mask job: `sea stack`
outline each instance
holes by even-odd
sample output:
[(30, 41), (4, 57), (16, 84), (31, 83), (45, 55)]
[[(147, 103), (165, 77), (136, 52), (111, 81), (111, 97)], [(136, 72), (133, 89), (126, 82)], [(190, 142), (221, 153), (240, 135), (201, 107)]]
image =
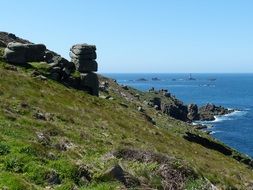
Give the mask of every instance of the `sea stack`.
[(96, 61), (97, 56), (96, 51), (96, 46), (92, 45), (84, 44), (76, 44), (75, 46), (74, 44), (70, 50), (71, 63), (72, 62), (75, 64), (76, 70), (80, 72), (81, 78), (81, 87), (87, 90), (90, 94), (98, 96), (99, 92), (99, 85), (98, 76), (93, 72), (97, 72), (98, 68), (98, 65)]

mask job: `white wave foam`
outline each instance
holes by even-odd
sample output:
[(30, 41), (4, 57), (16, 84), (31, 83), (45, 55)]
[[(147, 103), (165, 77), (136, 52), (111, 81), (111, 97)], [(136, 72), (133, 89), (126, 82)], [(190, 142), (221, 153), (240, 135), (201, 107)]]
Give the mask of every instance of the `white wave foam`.
[(211, 131), (210, 135), (211, 133), (211, 135), (217, 133), (222, 133), (222, 131)]
[(248, 113), (246, 112), (248, 111), (239, 111), (237, 110), (233, 112), (222, 116), (214, 116), (215, 120), (214, 121), (210, 121), (210, 123), (219, 123), (225, 121), (238, 119), (237, 118), (242, 116)]
[(216, 123), (220, 123), (224, 121), (233, 120), (237, 119), (237, 118), (242, 116), (248, 113), (248, 111), (239, 111), (237, 110), (233, 112), (222, 116), (214, 116), (215, 120), (211, 121), (201, 121), (196, 124), (198, 124), (211, 125)]

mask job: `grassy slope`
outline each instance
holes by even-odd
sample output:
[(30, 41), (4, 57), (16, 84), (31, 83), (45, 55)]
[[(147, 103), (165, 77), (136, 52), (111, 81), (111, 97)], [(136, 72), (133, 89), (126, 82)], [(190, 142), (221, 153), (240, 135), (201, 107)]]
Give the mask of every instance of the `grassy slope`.
[[(0, 171), (0, 188), (5, 186), (11, 189), (44, 189), (48, 184), (43, 180), (45, 174), (53, 170), (60, 174), (62, 185), (54, 187), (58, 189), (71, 189), (75, 181), (74, 175), (77, 165), (83, 163), (91, 167), (94, 179), (99, 179), (99, 175), (111, 165), (120, 160), (114, 159), (105, 162), (100, 157), (113, 150), (124, 147), (132, 147), (144, 150), (149, 150), (173, 156), (180, 160), (183, 160), (200, 174), (221, 188), (235, 187), (239, 189), (245, 189), (245, 184), (253, 181), (253, 172), (244, 165), (215, 151), (203, 147), (197, 144), (186, 141), (182, 137), (185, 131), (192, 130), (183, 123), (161, 115), (157, 116), (155, 110), (146, 110), (157, 119), (157, 128), (148, 122), (142, 114), (138, 112), (134, 103), (127, 108), (119, 104), (122, 103), (129, 104), (126, 100), (114, 94), (114, 100), (109, 100), (93, 97), (83, 92), (67, 88), (61, 84), (50, 80), (44, 81), (30, 77), (31, 70), (20, 68), (16, 71), (5, 69), (6, 65), (1, 60), (0, 67)], [(68, 140), (72, 145), (68, 151), (60, 151), (52, 146), (45, 147), (38, 142), (36, 132), (50, 133), (50, 144), (54, 145), (64, 140)], [(140, 175), (152, 169), (152, 165), (138, 163), (124, 162), (125, 167), (133, 173)], [(89, 185), (84, 189), (114, 189), (122, 185), (115, 182), (102, 182), (95, 180), (93, 184)], [(48, 113), (50, 119), (46, 121), (37, 119), (33, 116), (37, 113)], [(51, 159), (49, 155), (53, 155), (58, 159)]]

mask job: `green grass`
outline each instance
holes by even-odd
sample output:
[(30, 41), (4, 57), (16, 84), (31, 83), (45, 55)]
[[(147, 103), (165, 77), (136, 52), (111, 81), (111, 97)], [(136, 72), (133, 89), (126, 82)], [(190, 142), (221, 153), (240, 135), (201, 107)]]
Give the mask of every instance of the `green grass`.
[[(56, 171), (61, 181), (61, 185), (53, 185), (53, 189), (68, 189), (73, 188), (99, 190), (115, 189), (123, 185), (119, 183), (99, 180), (102, 173), (116, 163), (123, 163), (127, 170), (154, 188), (161, 188), (161, 179), (153, 174), (157, 168), (157, 163), (149, 163), (129, 162), (114, 158), (103, 160), (104, 155), (120, 148), (132, 148), (162, 153), (175, 158), (179, 163), (191, 168), (198, 174), (199, 180), (189, 182), (187, 188), (191, 189), (201, 185), (202, 176), (221, 188), (232, 188), (245, 189), (245, 183), (250, 183), (253, 179), (253, 172), (245, 165), (216, 151), (208, 149), (195, 143), (191, 143), (182, 138), (183, 134), (187, 131), (195, 133), (201, 133), (190, 128), (186, 124), (163, 115), (159, 115), (156, 111), (146, 107), (146, 112), (156, 120), (157, 126), (152, 125), (136, 108), (141, 103), (136, 100), (130, 103), (113, 91), (109, 92), (115, 100), (107, 100), (88, 95), (84, 92), (69, 88), (61, 84), (51, 80), (44, 81), (31, 77), (31, 73), (34, 68), (44, 72), (48, 66), (32, 63), (33, 68), (29, 69), (18, 67), (18, 71), (5, 70), (5, 63), (1, 60), (0, 65), (0, 169), (0, 188), (7, 187), (11, 189), (43, 189), (48, 185), (46, 177), (49, 172)], [(76, 176), (79, 165), (87, 165), (94, 181), (83, 185)], [(49, 139), (48, 145), (38, 141), (37, 133), (44, 133)], [(56, 146), (66, 141), (70, 145), (66, 151), (62, 151)], [(39, 120), (34, 117), (38, 112), (46, 115), (47, 120)], [(128, 108), (121, 106), (120, 103), (128, 104)], [(120, 88), (115, 84), (110, 84), (116, 88)], [(133, 94), (142, 92), (134, 91)]]

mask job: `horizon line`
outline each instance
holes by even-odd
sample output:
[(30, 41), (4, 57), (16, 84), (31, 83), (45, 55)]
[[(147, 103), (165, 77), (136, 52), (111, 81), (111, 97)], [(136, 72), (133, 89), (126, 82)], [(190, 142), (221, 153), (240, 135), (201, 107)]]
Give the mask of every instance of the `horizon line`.
[(97, 72), (100, 74), (253, 74), (253, 72)]

